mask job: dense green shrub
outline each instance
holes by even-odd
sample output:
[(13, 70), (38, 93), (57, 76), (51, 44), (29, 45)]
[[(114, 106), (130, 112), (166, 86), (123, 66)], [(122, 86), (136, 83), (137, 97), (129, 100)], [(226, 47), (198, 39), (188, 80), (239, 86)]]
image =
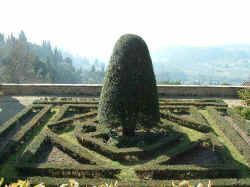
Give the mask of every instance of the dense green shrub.
[(242, 111), (244, 107), (242, 106), (237, 106), (233, 107), (233, 109), (236, 113), (241, 114)]
[(149, 128), (153, 127), (154, 125), (158, 123), (160, 118), (159, 111), (158, 97), (156, 83), (151, 58), (146, 44), (142, 38), (136, 35), (128, 34), (122, 36), (116, 43), (110, 60), (107, 72), (105, 76), (104, 84), (102, 89), (98, 111), (98, 117), (100, 122), (114, 126), (123, 126), (123, 135), (128, 136), (133, 136), (137, 124)]
[(239, 114), (244, 118), (248, 120), (250, 120), (250, 107), (236, 106), (233, 108), (234, 111)]
[(244, 107), (241, 113), (242, 116), (246, 119), (250, 120), (250, 107)]
[(250, 99), (250, 88), (244, 88), (246, 89), (242, 89), (238, 91), (238, 95), (240, 98), (240, 99), (244, 100), (244, 101), (246, 105), (250, 105), (250, 101), (249, 103)]

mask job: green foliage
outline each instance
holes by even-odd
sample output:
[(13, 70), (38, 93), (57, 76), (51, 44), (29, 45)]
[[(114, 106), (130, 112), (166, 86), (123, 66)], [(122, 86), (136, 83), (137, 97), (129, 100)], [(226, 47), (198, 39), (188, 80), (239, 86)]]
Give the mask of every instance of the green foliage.
[(245, 119), (250, 120), (250, 107), (246, 107), (242, 110), (241, 114)]
[(172, 81), (168, 80), (166, 81), (160, 81), (159, 84), (162, 85), (160, 84), (165, 85), (181, 85), (181, 81)]
[(203, 121), (205, 120), (201, 121), (195, 120), (188, 119), (190, 120), (184, 119), (183, 119), (177, 115), (173, 114), (169, 112), (164, 112), (163, 114), (163, 118), (165, 118), (169, 120), (179, 124), (180, 125), (196, 130), (201, 132), (206, 133), (211, 131), (211, 128)]
[(56, 178), (67, 177), (76, 178), (101, 178), (116, 179), (115, 175), (119, 174), (121, 169), (113, 168), (111, 167), (107, 168), (98, 166), (86, 165), (82, 164), (76, 165), (61, 163), (62, 164), (52, 163), (39, 164), (37, 167), (37, 164), (31, 163), (21, 163), (16, 165), (16, 167), (20, 173), (25, 173), (26, 175), (35, 176), (48, 176)]
[[(44, 122), (46, 117), (50, 110), (51, 106), (47, 105), (49, 106), (44, 107), (42, 111), (41, 111), (36, 115), (27, 123), (27, 122), (28, 121), (24, 122), (18, 120), (19, 115), (16, 116), (13, 121), (11, 126), (14, 126), (10, 129), (5, 127), (6, 128), (1, 129), (0, 133), (0, 137), (3, 137), (4, 134), (6, 138), (7, 137), (8, 137), (8, 141), (1, 147), (0, 156), (0, 161), (3, 162), (6, 158), (10, 159), (9, 158), (8, 156), (12, 155), (13, 156), (16, 152), (19, 148), (23, 146), (23, 142), (28, 142), (29, 138), (32, 137), (32, 133), (33, 129), (34, 131), (40, 128), (46, 124), (42, 123)], [(24, 115), (21, 117), (23, 117), (27, 110), (24, 109), (23, 111), (18, 114)], [(15, 136), (13, 136), (9, 138), (8, 136), (9, 136), (15, 132), (16, 130)], [(5, 124), (9, 124), (9, 121), (2, 125), (5, 126)], [(17, 131), (20, 127), (22, 124), (21, 130)], [(30, 110), (27, 111), (30, 112)]]
[(219, 164), (214, 166), (204, 165), (199, 166), (193, 165), (174, 165), (158, 166), (155, 170), (155, 165), (149, 166), (145, 168), (136, 169), (136, 173), (140, 179), (145, 179), (145, 176), (152, 179), (159, 180), (167, 179), (169, 180), (174, 178), (175, 179), (180, 180), (184, 178), (187, 179), (205, 179), (210, 178), (208, 179), (223, 178), (227, 177), (229, 178), (238, 177), (240, 169), (235, 168), (231, 165), (230, 165)]
[(238, 125), (238, 127), (242, 129), (243, 131), (247, 133), (248, 136), (250, 136), (250, 121), (246, 121), (240, 114), (239, 111), (240, 109), (238, 108), (244, 108), (240, 106), (238, 107), (234, 107), (233, 109), (229, 108), (228, 111), (228, 113), (231, 117), (234, 123)]
[(234, 111), (239, 114), (244, 118), (248, 120), (250, 120), (250, 107), (236, 106), (233, 108)]
[(238, 95), (240, 98), (240, 99), (244, 100), (244, 101), (248, 106), (250, 104), (249, 99), (250, 101), (250, 88), (244, 88), (246, 89), (242, 89), (238, 91)]
[(249, 145), (244, 140), (238, 132), (234, 129), (230, 123), (217, 113), (215, 109), (210, 107), (207, 108), (208, 113), (214, 121), (216, 126), (222, 131), (225, 135), (232, 143), (243, 156), (244, 156), (248, 163), (250, 163), (250, 152)]
[(25, 42), (27, 42), (27, 39), (25, 35), (24, 31), (21, 31), (19, 34), (19, 40), (21, 40)]
[(28, 42), (24, 32), (21, 31), (18, 38), (16, 38), (12, 35), (5, 39), (3, 35), (0, 34), (0, 70), (2, 73), (0, 78), (0, 82), (7, 83), (80, 83), (80, 72), (77, 72), (73, 66), (70, 58), (63, 58), (62, 54), (59, 50), (51, 48), (50, 42), (44, 41), (41, 46)]
[[(248, 147), (246, 147), (237, 134), (223, 118), (213, 107), (211, 116), (207, 115), (217, 122), (212, 123), (209, 117), (207, 122), (215, 131), (205, 135), (199, 132), (167, 121), (163, 119), (157, 128), (150, 129), (150, 132), (156, 133), (167, 132), (159, 141), (150, 142), (160, 137), (153, 138), (155, 134), (140, 133), (141, 131), (135, 132), (143, 136), (125, 137), (120, 135), (121, 128), (111, 129), (104, 125), (98, 123), (96, 118), (96, 107), (92, 112), (90, 119), (89, 117), (90, 113), (86, 109), (81, 116), (77, 116), (59, 121), (52, 121), (53, 118), (47, 117), (55, 110), (62, 110), (62, 114), (67, 110), (92, 107), (93, 105), (97, 106), (96, 102), (86, 104), (81, 99), (82, 104), (73, 104), (77, 100), (64, 98), (60, 101), (69, 102), (63, 106), (61, 102), (51, 104), (47, 101), (47, 106), (43, 104), (34, 104), (32, 107), (32, 112), (38, 112), (37, 116), (33, 116), (34, 120), (24, 120), (20, 117), (20, 124), (25, 123), (17, 133), (12, 132), (14, 144), (8, 144), (6, 148), (11, 151), (4, 151), (0, 161), (5, 161), (1, 167), (0, 175), (5, 177), (4, 184), (9, 184), (20, 179), (30, 181), (31, 186), (42, 182), (49, 187), (56, 186), (60, 184), (66, 184), (69, 178), (76, 178), (80, 186), (91, 186), (99, 184), (104, 180), (109, 184), (119, 180), (119, 186), (170, 186), (173, 181), (176, 185), (184, 179), (190, 179), (190, 184), (204, 183), (212, 179), (212, 185), (217, 187), (246, 186), (250, 186), (249, 170), (243, 157), (238, 158), (239, 154), (235, 147), (242, 149), (245, 158), (249, 157)], [(146, 144), (133, 147), (120, 148), (114, 143), (109, 144), (103, 140), (103, 135), (108, 135), (116, 140), (119, 138), (124, 139), (125, 144), (129, 143), (133, 144), (140, 143), (140, 139), (145, 140)], [(215, 163), (205, 164), (199, 159), (205, 159), (209, 157), (210, 151), (214, 151), (216, 155), (223, 159)], [(197, 158), (197, 163), (185, 164), (179, 164), (175, 162), (184, 156), (187, 156), (195, 162)], [(57, 130), (68, 126), (75, 126), (74, 131), (69, 134), (67, 132), (58, 135)], [(200, 115), (196, 114), (197, 110), (190, 106), (188, 112), (194, 113), (193, 118), (198, 121), (203, 121)], [(0, 134), (4, 133), (9, 135), (10, 131), (5, 124), (4, 128), (0, 130)], [(200, 147), (206, 148), (209, 152), (204, 155), (200, 155)], [(175, 110), (183, 109), (187, 110), (187, 106), (182, 106), (180, 101)], [(62, 160), (61, 154), (72, 157), (69, 159), (66, 157)], [(163, 131), (171, 127), (171, 131)], [(222, 131), (217, 131), (217, 125)], [(158, 128), (165, 129), (157, 132)], [(161, 105), (168, 103), (161, 101)], [(50, 130), (55, 128), (56, 133)], [(61, 158), (56, 162), (57, 156)], [(79, 160), (81, 164), (74, 163)], [(231, 147), (231, 141), (235, 146)], [(206, 99), (203, 103), (209, 102)], [(57, 100), (53, 98), (53, 103)], [(53, 161), (49, 158), (53, 156)], [(40, 114), (45, 116), (41, 118)], [(148, 138), (143, 135), (149, 135)], [(56, 147), (56, 150), (51, 149)], [(15, 126), (14, 122), (11, 123)]]
[[(170, 135), (164, 137), (163, 135), (158, 134), (159, 137), (153, 139), (152, 136), (145, 137), (139, 136), (130, 137), (122, 136), (114, 136), (112, 137), (108, 134), (110, 133), (109, 129), (104, 126), (102, 127), (96, 128), (97, 132), (89, 133), (83, 132), (83, 129), (87, 126), (94, 126), (94, 125), (98, 127), (98, 124), (90, 123), (87, 122), (77, 125), (74, 131), (75, 136), (80, 144), (87, 148), (105, 156), (113, 160), (125, 163), (132, 163), (141, 160), (146, 160), (158, 151), (163, 149), (166, 147), (174, 144), (174, 142), (178, 141), (181, 135), (177, 133), (168, 134)], [(104, 137), (106, 140), (106, 136), (108, 140), (109, 136), (115, 142), (110, 144), (103, 141)], [(150, 144), (142, 145), (140, 140), (142, 140), (146, 143), (151, 138)], [(102, 137), (101, 141), (95, 138), (96, 137)], [(91, 137), (95, 134), (95, 137)], [(118, 143), (120, 144), (115, 144)]]
[(0, 138), (2, 138), (6, 137), (8, 133), (9, 133), (19, 125), (20, 125), (20, 121), (24, 120), (22, 119), (24, 118), (31, 113), (32, 108), (31, 106), (26, 108), (25, 109), (18, 113), (12, 118), (0, 126)]
[(4, 178), (2, 177), (0, 180), (0, 187), (1, 187), (4, 182)]
[(101, 94), (98, 112), (98, 116), (101, 123), (110, 124), (114, 126), (123, 126), (123, 134), (127, 136), (133, 136), (136, 125), (140, 124), (145, 127), (152, 127), (159, 122), (159, 110), (158, 97), (155, 78), (153, 70), (151, 58), (146, 43), (138, 36), (130, 34), (122, 36), (116, 43), (110, 60), (107, 73), (105, 77), (104, 83)]
[(226, 85), (224, 86), (229, 85), (227, 86), (231, 85), (232, 85), (232, 84), (224, 82), (222, 82), (221, 85)]

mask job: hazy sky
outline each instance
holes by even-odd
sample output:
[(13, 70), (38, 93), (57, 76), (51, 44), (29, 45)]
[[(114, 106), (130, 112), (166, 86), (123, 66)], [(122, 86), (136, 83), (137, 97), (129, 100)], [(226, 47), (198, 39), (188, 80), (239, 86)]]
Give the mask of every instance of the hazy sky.
[(123, 34), (128, 33), (132, 33), (140, 35), (146, 42), (151, 52), (157, 49), (170, 44), (198, 45), (200, 46), (222, 44), (245, 43), (250, 44), (250, 0), (163, 0), (161, 1), (153, 0), (69, 0), (2, 0), (0, 4), (1, 8), (0, 13), (0, 32), (7, 34), (14, 33), (15, 36), (20, 30), (24, 30), (29, 41), (40, 44), (42, 40), (50, 40), (52, 44), (65, 49), (81, 56), (95, 56), (101, 59), (107, 59), (111, 56), (112, 49), (117, 39)]

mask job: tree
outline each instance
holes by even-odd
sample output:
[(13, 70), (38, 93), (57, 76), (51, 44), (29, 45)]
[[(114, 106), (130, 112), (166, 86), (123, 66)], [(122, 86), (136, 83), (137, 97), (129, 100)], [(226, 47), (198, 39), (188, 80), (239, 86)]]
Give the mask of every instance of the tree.
[(91, 71), (92, 73), (96, 72), (96, 69), (94, 63), (91, 67)]
[(72, 65), (72, 59), (68, 57), (67, 57), (64, 59), (65, 63)]
[(140, 125), (146, 128), (154, 127), (159, 121), (160, 117), (159, 112), (158, 96), (157, 91), (156, 82), (151, 59), (147, 46), (143, 39), (136, 35), (128, 34), (122, 36), (116, 43), (111, 57), (109, 63), (108, 69), (104, 80), (104, 84), (102, 89), (98, 111), (98, 118), (101, 123), (112, 125), (110, 127), (123, 126), (123, 136), (134, 136), (135, 134), (136, 125)]
[(19, 40), (24, 41), (22, 42), (27, 42), (27, 39), (25, 34), (24, 31), (21, 31), (19, 34)]
[(12, 83), (19, 83), (24, 82), (22, 83), (32, 82), (33, 78), (35, 78), (35, 73), (33, 67), (34, 61), (35, 63), (36, 57), (34, 51), (32, 51), (27, 43), (21, 40), (13, 38), (13, 36), (11, 36), (11, 37), (7, 39), (7, 47), (4, 59), (3, 58), (3, 62), (4, 68), (3, 66), (4, 71), (3, 75), (6, 77), (6, 81)]
[(3, 44), (4, 46), (5, 41), (4, 34), (0, 33), (0, 48)]
[(12, 33), (5, 41), (3, 34), (0, 34), (0, 74), (1, 72), (0, 80), (1, 82), (10, 83), (75, 83), (79, 83), (81, 79), (80, 73), (76, 73), (76, 71), (72, 64), (72, 60), (68, 58), (63, 59), (61, 51), (56, 48), (52, 49), (49, 41), (43, 41), (42, 46), (35, 44), (28, 43), (25, 35), (22, 30), (19, 35), (19, 38), (15, 38)]

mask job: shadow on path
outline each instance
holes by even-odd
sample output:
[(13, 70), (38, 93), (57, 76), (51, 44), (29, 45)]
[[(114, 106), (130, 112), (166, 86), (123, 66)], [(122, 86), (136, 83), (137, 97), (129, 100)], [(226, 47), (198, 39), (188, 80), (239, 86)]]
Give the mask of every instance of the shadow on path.
[(12, 97), (8, 96), (1, 96), (0, 99), (0, 125), (4, 124), (7, 121), (17, 114), (19, 112), (25, 108), (27, 106), (25, 106), (19, 102), (20, 101)]

